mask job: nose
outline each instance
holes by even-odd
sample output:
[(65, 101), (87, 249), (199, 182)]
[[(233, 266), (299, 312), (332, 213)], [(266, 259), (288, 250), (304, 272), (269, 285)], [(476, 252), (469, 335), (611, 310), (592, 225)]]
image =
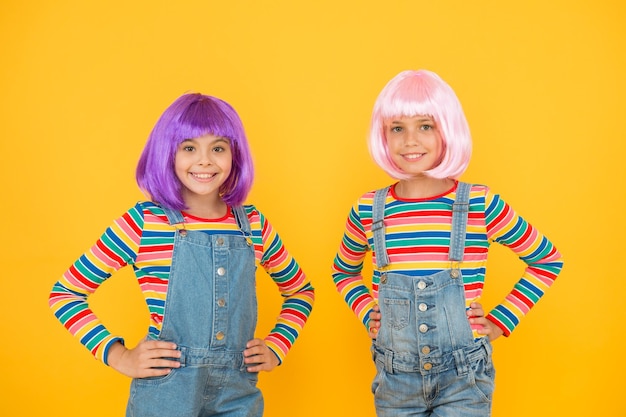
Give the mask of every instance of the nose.
[(419, 133), (417, 129), (406, 129), (405, 142), (409, 145), (415, 145), (420, 143)]
[(211, 165), (213, 161), (212, 162), (211, 154), (208, 152), (201, 152), (203, 153), (199, 153), (197, 162), (199, 165), (206, 166)]

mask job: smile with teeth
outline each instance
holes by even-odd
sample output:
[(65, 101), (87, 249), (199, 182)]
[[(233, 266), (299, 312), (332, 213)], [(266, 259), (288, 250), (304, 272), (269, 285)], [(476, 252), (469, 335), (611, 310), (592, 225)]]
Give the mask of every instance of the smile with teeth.
[(203, 180), (205, 179), (209, 179), (215, 176), (216, 175), (215, 173), (211, 174), (212, 173), (191, 173), (191, 174), (194, 178)]
[(406, 159), (411, 160), (415, 160), (420, 158), (426, 154), (424, 153), (412, 153), (410, 154), (405, 154), (402, 156)]

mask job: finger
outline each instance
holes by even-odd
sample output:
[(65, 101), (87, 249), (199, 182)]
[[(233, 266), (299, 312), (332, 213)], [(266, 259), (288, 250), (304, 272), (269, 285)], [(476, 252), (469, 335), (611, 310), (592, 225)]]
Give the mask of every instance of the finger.
[(485, 317), (478, 317), (474, 318), (469, 319), (471, 327), (473, 330), (477, 330), (479, 334), (488, 334), (490, 327), (488, 326), (489, 322)]
[(151, 350), (141, 352), (139, 356), (138, 356), (141, 361), (147, 362), (157, 360), (165, 360), (167, 361), (178, 362), (175, 360), (181, 358), (181, 352), (177, 350), (161, 349)]
[(156, 377), (168, 375), (171, 371), (171, 369), (169, 368), (147, 368), (142, 370), (138, 373), (137, 377), (141, 378), (152, 377)]
[(253, 356), (248, 356), (244, 358), (244, 363), (247, 365), (255, 365), (253, 366), (267, 362), (268, 359), (266, 355), (251, 355)]
[(254, 346), (245, 350), (244, 351), (243, 353), (244, 357), (251, 357), (265, 354), (270, 350), (264, 345), (262, 346)]
[(279, 361), (275, 354), (270, 350), (268, 348), (268, 353), (263, 355), (255, 356), (255, 357), (244, 360), (248, 365), (246, 370), (249, 372), (272, 371), (278, 365)]
[(268, 371), (272, 369), (267, 363), (260, 363), (252, 365), (251, 365), (247, 367), (247, 371), (250, 372), (254, 373), (255, 372)]
[(148, 340), (143, 342), (139, 345), (150, 350), (158, 349), (175, 350), (177, 349), (177, 345), (175, 343), (166, 341), (152, 340)]
[(180, 368), (181, 364), (177, 361), (165, 359), (154, 359), (150, 364), (150, 368)]
[(265, 343), (262, 339), (256, 338), (247, 342), (246, 347), (249, 348), (256, 346), (265, 345)]
[(481, 305), (478, 303), (472, 302), (474, 303), (471, 303), (468, 310), (467, 311), (467, 315), (470, 317), (482, 317), (485, 315)]

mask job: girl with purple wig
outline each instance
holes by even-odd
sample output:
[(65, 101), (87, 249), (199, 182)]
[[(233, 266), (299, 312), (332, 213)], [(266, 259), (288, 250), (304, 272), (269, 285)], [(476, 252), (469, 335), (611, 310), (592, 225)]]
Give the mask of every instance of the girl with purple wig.
[[(138, 163), (136, 174), (137, 183), (150, 199), (136, 204), (112, 223), (90, 249), (78, 258), (53, 287), (48, 301), (57, 318), (94, 356), (132, 379), (126, 416), (182, 416), (189, 417), (218, 415), (228, 417), (263, 416), (263, 398), (257, 386), (258, 371), (270, 371), (283, 361), (309, 317), (314, 299), (314, 290), (299, 265), (285, 248), (279, 236), (265, 216), (253, 205), (244, 203), (253, 182), (253, 163), (243, 126), (237, 112), (227, 103), (217, 98), (200, 94), (184, 94), (168, 107), (154, 126)], [(147, 337), (132, 348), (126, 346), (123, 338), (110, 332), (89, 307), (88, 297), (114, 273), (127, 265), (133, 268), (150, 314)], [(284, 300), (274, 328), (263, 338), (255, 337), (257, 310), (255, 275), (257, 266), (261, 266), (275, 282)]]
[[(367, 192), (357, 200), (349, 214), (344, 235), (333, 265), (333, 278), (339, 292), (367, 330), (372, 340), (372, 352), (377, 372), (372, 385), (377, 416), (490, 416), (495, 373), (492, 361), (492, 341), (502, 335), (508, 336), (554, 281), (563, 266), (561, 255), (550, 241), (486, 186), (459, 182), (471, 156), (471, 139), (468, 125), (460, 103), (451, 87), (433, 72), (421, 70), (402, 72), (389, 81), (378, 96), (373, 111), (368, 145), (371, 154), (378, 166), (398, 181), (384, 189)], [(508, 247), (525, 263), (525, 268), (509, 294), (484, 317), (478, 300), (482, 294), (489, 246), (493, 241)], [(361, 275), (366, 253), (372, 250), (373, 274), (370, 288)]]

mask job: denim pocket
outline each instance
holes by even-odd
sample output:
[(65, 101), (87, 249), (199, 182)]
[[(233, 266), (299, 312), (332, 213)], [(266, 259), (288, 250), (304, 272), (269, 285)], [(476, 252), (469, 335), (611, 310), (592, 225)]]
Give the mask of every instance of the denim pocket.
[(139, 385), (158, 385), (166, 382), (174, 378), (175, 374), (179, 372), (180, 368), (172, 368), (168, 374), (160, 376), (156, 376), (140, 378), (136, 378), (132, 381)]
[(470, 383), (484, 401), (491, 402), (494, 390), (494, 378), (495, 374), (493, 366), (487, 358), (482, 358), (472, 364), (469, 374)]
[(410, 301), (406, 299), (397, 299), (385, 298), (383, 301), (383, 321), (389, 325), (389, 327), (395, 330), (399, 330), (405, 327), (409, 324), (410, 314)]

